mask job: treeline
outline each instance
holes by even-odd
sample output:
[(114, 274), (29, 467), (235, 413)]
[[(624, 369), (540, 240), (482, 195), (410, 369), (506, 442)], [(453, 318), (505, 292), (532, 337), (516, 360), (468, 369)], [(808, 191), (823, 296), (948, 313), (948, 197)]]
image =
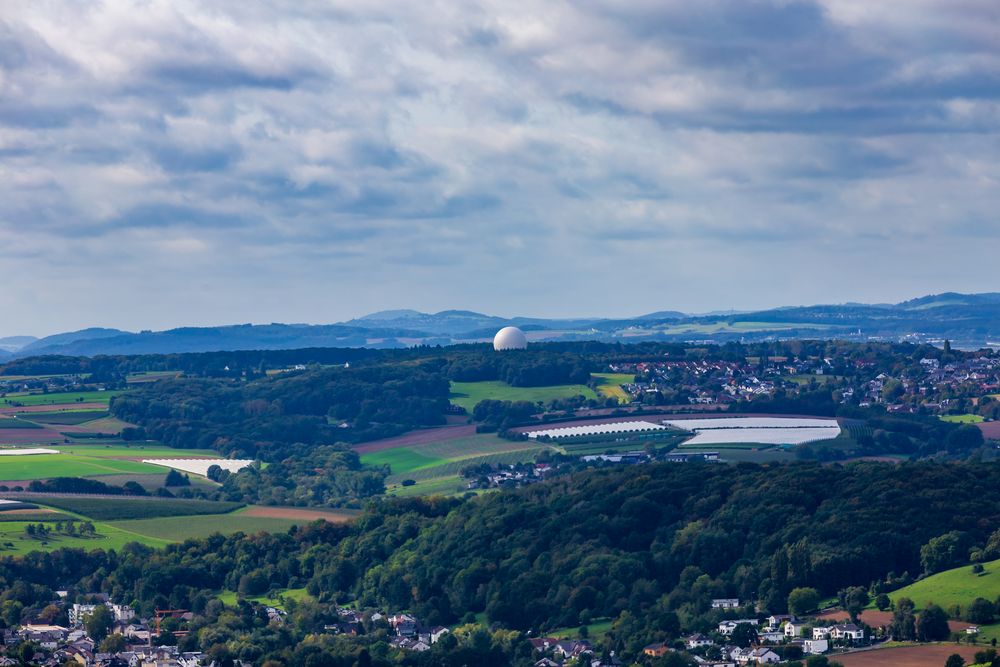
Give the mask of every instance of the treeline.
[(394, 435), (413, 428), (443, 424), (448, 405), (449, 385), (446, 376), (424, 365), (381, 365), (356, 368), (327, 368), (278, 375), (247, 382), (199, 378), (165, 379), (113, 399), (110, 410), (116, 417), (140, 425), (149, 437), (180, 448), (213, 448), (225, 454), (278, 462), (303, 450), (303, 446), (368, 440)]
[(453, 350), (446, 356), (445, 372), (450, 380), (464, 382), (498, 380), (513, 386), (527, 387), (566, 384), (585, 384), (589, 381), (592, 363), (583, 350), (572, 352), (558, 352), (543, 348), (535, 348), (527, 350), (509, 351), (499, 355), (491, 349)]

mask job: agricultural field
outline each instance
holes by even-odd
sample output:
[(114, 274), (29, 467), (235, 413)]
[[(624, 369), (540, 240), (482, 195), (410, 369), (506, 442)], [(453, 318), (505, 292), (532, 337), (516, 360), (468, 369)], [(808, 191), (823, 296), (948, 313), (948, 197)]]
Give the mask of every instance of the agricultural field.
[(799, 375), (792, 375), (781, 378), (799, 385), (807, 385), (814, 381), (819, 384), (824, 384), (836, 382), (844, 379), (843, 376), (838, 376), (825, 374), (821, 375), (815, 374), (801, 374)]
[(158, 380), (177, 377), (183, 373), (179, 371), (167, 370), (169, 371), (155, 371), (137, 372), (129, 373), (126, 378), (127, 384), (140, 384), (158, 381)]
[(50, 551), (61, 548), (96, 549), (121, 549), (126, 543), (137, 542), (155, 547), (163, 547), (168, 545), (169, 541), (132, 532), (101, 523), (95, 523), (95, 534), (91, 536), (56, 534), (54, 531), (44, 538), (27, 536), (25, 530), (29, 522), (7, 521), (0, 523), (0, 555), (21, 555), (34, 551)]
[(18, 482), (57, 477), (91, 477), (97, 475), (106, 475), (118, 473), (151, 473), (164, 470), (160, 467), (129, 460), (60, 453), (58, 454), (42, 454), (23, 456), (0, 456), (0, 482)]
[(972, 661), (976, 652), (983, 649), (981, 647), (944, 643), (939, 643), (868, 650), (833, 656), (833, 659), (847, 667), (882, 667), (889, 665), (896, 667), (941, 667), (950, 655), (959, 654), (968, 662)]
[(928, 603), (932, 602), (946, 609), (957, 604), (964, 608), (976, 598), (981, 597), (995, 601), (1000, 595), (1000, 560), (984, 563), (984, 572), (980, 574), (972, 573), (972, 566), (964, 566), (935, 574), (889, 594), (894, 602), (903, 596), (912, 599), (918, 609), (925, 607)]
[[(30, 421), (41, 424), (64, 425), (78, 425), (101, 419), (108, 416), (107, 411), (98, 411), (86, 409), (84, 410), (66, 410), (48, 413), (30, 413)], [(4, 428), (5, 422), (0, 422), (0, 428)]]
[(398, 497), (405, 497), (439, 495), (447, 496), (465, 492), (467, 487), (465, 481), (457, 475), (450, 475), (444, 477), (416, 480), (416, 484), (411, 486), (392, 486), (387, 490), (388, 494)]
[(87, 392), (41, 393), (26, 394), (10, 393), (0, 400), (0, 407), (20, 407), (58, 405), (87, 404), (99, 403), (107, 405), (112, 397), (125, 392), (119, 391), (91, 391)]
[(386, 478), (386, 483), (390, 485), (400, 483), (405, 479), (420, 480), (453, 476), (457, 478), (462, 469), (470, 466), (486, 464), (499, 465), (508, 465), (534, 461), (537, 455), (546, 448), (533, 447), (515, 451), (497, 453), (455, 460), (436, 465), (400, 473), (395, 473)]
[(556, 399), (568, 398), (581, 395), (589, 399), (598, 399), (597, 394), (587, 385), (558, 385), (543, 387), (514, 387), (499, 381), (486, 381), (482, 382), (451, 382), (451, 402), (462, 407), (471, 412), (477, 403), (486, 399), (515, 401), (546, 402)]
[(375, 451), (361, 454), (362, 464), (373, 466), (389, 465), (392, 476), (397, 476), (427, 469), (435, 469), (451, 463), (514, 452), (531, 451), (539, 451), (537, 444), (531, 442), (506, 440), (492, 434), (477, 434), (469, 436)]
[(36, 423), (23, 419), (15, 417), (0, 417), (0, 430), (15, 429), (42, 429), (43, 427)]
[(129, 496), (123, 497), (71, 495), (58, 495), (19, 493), (14, 498), (53, 508), (99, 521), (118, 521), (170, 517), (190, 517), (200, 515), (226, 515), (242, 507), (241, 503), (204, 500), (195, 500)]
[(286, 532), (291, 526), (306, 523), (302, 520), (251, 516), (239, 513), (167, 517), (147, 519), (112, 521), (107, 524), (113, 527), (131, 533), (172, 542), (180, 542), (186, 539), (207, 537), (215, 533), (228, 534), (239, 532), (250, 534), (262, 532)]
[(946, 415), (940, 416), (941, 420), (946, 422), (960, 424), (977, 424), (985, 421), (982, 416), (973, 414), (964, 414), (960, 415)]
[(596, 383), (597, 393), (601, 396), (607, 398), (614, 398), (618, 399), (619, 403), (629, 403), (632, 397), (620, 386), (633, 383), (635, 375), (631, 374), (599, 373), (593, 373), (592, 376)]

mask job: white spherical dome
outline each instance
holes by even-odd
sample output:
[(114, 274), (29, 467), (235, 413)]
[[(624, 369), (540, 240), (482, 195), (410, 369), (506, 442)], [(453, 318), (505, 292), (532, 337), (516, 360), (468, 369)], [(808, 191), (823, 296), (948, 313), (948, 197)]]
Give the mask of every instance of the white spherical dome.
[(495, 336), (493, 344), (496, 351), (512, 350), (519, 349), (526, 349), (528, 342), (526, 337), (523, 331), (516, 327), (509, 326), (501, 329)]

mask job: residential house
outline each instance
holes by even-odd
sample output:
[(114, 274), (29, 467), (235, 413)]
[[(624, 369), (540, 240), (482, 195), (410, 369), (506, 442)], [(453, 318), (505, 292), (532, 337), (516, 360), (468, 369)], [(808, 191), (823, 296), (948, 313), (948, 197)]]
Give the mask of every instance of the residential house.
[(706, 636), (699, 633), (696, 633), (689, 636), (684, 639), (686, 648), (693, 649), (705, 646), (711, 646), (714, 642)]
[(830, 628), (830, 637), (835, 640), (851, 640), (855, 641), (864, 639), (864, 630), (852, 623), (846, 624), (836, 625)]
[(787, 622), (784, 627), (784, 634), (786, 638), (795, 638), (803, 635), (805, 628), (804, 624), (796, 622)]
[(662, 657), (672, 650), (664, 643), (660, 642), (661, 643), (655, 643), (648, 645), (643, 648), (643, 654), (647, 656), (656, 657)]
[(757, 619), (734, 619), (720, 622), (718, 626), (718, 631), (725, 636), (731, 636), (737, 625), (744, 624), (749, 624), (756, 628), (758, 624)]
[(822, 654), (829, 650), (829, 642), (825, 639), (805, 639), (802, 645), (804, 654)]
[(714, 609), (727, 609), (739, 607), (739, 598), (728, 598), (726, 599), (713, 599), (710, 606)]

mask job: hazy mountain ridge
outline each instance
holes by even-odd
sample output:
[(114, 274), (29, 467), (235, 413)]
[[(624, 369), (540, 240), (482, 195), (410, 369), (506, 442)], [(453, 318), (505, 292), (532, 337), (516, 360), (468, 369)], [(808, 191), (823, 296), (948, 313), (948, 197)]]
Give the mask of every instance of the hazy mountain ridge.
[(1000, 293), (964, 294), (950, 292), (916, 298), (896, 304), (829, 304), (784, 307), (758, 311), (734, 311), (692, 315), (666, 309), (631, 318), (560, 318), (504, 317), (463, 310), (447, 310), (432, 314), (406, 309), (381, 311), (340, 323), (319, 325), (274, 323), (258, 325), (247, 324), (212, 327), (184, 327), (163, 331), (130, 332), (106, 328), (91, 328), (34, 339), (30, 337), (0, 338), (0, 358), (58, 354), (92, 356), (107, 354), (134, 354), (318, 347), (402, 347), (415, 344), (435, 345), (488, 340), (497, 329), (513, 324), (532, 334), (532, 340), (590, 340), (638, 342), (644, 340), (757, 340), (798, 337), (867, 339), (878, 338), (933, 340), (947, 338), (973, 348), (1000, 339)]

